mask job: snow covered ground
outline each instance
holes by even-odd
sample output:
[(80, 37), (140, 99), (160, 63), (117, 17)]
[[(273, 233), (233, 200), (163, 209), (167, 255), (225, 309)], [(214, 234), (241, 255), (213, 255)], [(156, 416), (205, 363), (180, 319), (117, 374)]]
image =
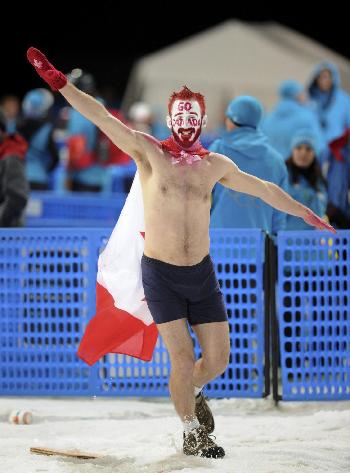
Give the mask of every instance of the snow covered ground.
[[(335, 402), (283, 403), (276, 409), (270, 399), (259, 400), (243, 399), (212, 400), (211, 405), (215, 416), (217, 441), (224, 446), (227, 456), (222, 460), (211, 460), (185, 456), (181, 453), (182, 443), (181, 425), (169, 401), (165, 399), (120, 399), (0, 398), (0, 473), (138, 473), (205, 473), (209, 472), (236, 473), (350, 473), (350, 401)], [(31, 446), (44, 446), (53, 448), (78, 449), (106, 455), (102, 459), (82, 460), (34, 455), (28, 452)], [(7, 417), (11, 410), (25, 408), (32, 411), (34, 422), (30, 425), (14, 425), (9, 423)]]

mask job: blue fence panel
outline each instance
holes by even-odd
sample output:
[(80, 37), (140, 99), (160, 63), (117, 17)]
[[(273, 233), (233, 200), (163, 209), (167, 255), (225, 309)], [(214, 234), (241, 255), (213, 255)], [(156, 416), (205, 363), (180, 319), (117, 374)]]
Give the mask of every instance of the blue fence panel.
[(216, 267), (217, 276), (225, 299), (229, 320), (231, 347), (230, 364), (224, 374), (207, 385), (207, 392), (213, 397), (227, 396), (242, 397), (262, 397), (264, 390), (264, 305), (263, 274), (265, 250), (265, 235), (261, 230), (247, 229), (216, 229), (211, 231), (211, 254)]
[(159, 336), (154, 352), (152, 360), (148, 362), (124, 355), (118, 354), (109, 354), (100, 359), (96, 365), (97, 367), (96, 382), (93, 395), (111, 397), (120, 396), (141, 396), (148, 397), (169, 396), (168, 381), (170, 370), (170, 362), (168, 354), (161, 337)]
[[(95, 311), (95, 291), (97, 258), (112, 229), (84, 229), (13, 229), (0, 231), (0, 282), (1, 364), (0, 394), (5, 395), (36, 395), (157, 396), (168, 395), (168, 381), (170, 366), (167, 352), (160, 336), (152, 361), (147, 363), (124, 355), (110, 354), (104, 357), (91, 368), (77, 358), (76, 353), (82, 335), (89, 320)], [(263, 392), (264, 334), (263, 288), (264, 236), (260, 231), (212, 230), (211, 235), (211, 252), (228, 309), (232, 350), (230, 364), (225, 373), (207, 386), (207, 393), (214, 397), (231, 396), (261, 397)], [(200, 354), (199, 345), (195, 342), (196, 354)]]
[(278, 286), (277, 305), (281, 358), (283, 400), (331, 400), (350, 399), (350, 231), (338, 231), (337, 235), (332, 235), (328, 232), (310, 231), (288, 231), (279, 233), (277, 241), (278, 245)]
[(109, 237), (110, 230), (76, 229), (13, 229), (5, 230), (1, 229), (0, 234), (0, 309), (1, 339), (0, 394), (23, 395), (82, 395), (91, 393), (93, 374), (89, 367), (76, 358), (76, 350), (86, 325), (93, 312), (97, 255), (104, 237)]

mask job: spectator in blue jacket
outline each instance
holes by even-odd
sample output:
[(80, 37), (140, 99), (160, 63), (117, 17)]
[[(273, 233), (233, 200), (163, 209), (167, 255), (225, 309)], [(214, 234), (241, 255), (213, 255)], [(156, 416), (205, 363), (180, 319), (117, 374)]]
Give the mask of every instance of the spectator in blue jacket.
[(350, 96), (341, 87), (341, 83), (339, 73), (337, 68), (334, 64), (324, 61), (316, 66), (311, 76), (310, 82), (308, 87), (308, 91), (310, 99), (314, 105), (326, 142), (328, 143), (342, 136), (346, 130), (350, 125)]
[[(326, 182), (322, 175), (320, 166), (316, 157), (316, 143), (315, 136), (311, 134), (307, 128), (306, 130), (301, 130), (292, 138), (292, 154), (286, 162), (289, 175), (289, 193), (294, 199), (313, 210), (319, 217), (324, 217), (326, 213), (327, 201), (327, 187)], [(287, 215), (287, 230), (308, 230), (312, 228), (306, 224), (298, 218), (291, 215)]]
[(49, 176), (51, 172), (56, 166), (59, 160), (58, 152), (53, 137), (53, 124), (50, 114), (50, 110), (54, 101), (52, 93), (46, 89), (40, 88), (32, 90), (25, 95), (22, 104), (22, 109), (23, 117), (17, 125), (17, 131), (27, 140), (29, 147), (25, 158), (26, 164), (26, 173), (31, 189), (44, 190), (49, 189)]
[(280, 99), (276, 106), (265, 117), (262, 123), (262, 129), (267, 134), (270, 144), (286, 159), (290, 156), (291, 144), (291, 139), (299, 129), (309, 128), (316, 138), (316, 143), (318, 155), (321, 156), (326, 148), (326, 143), (321, 130), (316, 113), (310, 108), (306, 102), (306, 95), (303, 86), (298, 82), (294, 80), (287, 80), (281, 83), (279, 91)]
[[(98, 152), (98, 130), (96, 126), (73, 108), (69, 106), (68, 110), (67, 133), (68, 161), (68, 168), (70, 176), (72, 190), (77, 191), (91, 191), (96, 192), (100, 191), (104, 184), (106, 177), (106, 169), (99, 161)], [(69, 80), (81, 90), (92, 96), (96, 97), (96, 85), (94, 77), (88, 72), (80, 69), (73, 69), (68, 75)], [(102, 102), (101, 97), (96, 99)]]
[[(227, 130), (221, 139), (216, 140), (211, 146), (209, 150), (227, 155), (241, 170), (276, 184), (285, 190), (288, 190), (288, 176), (285, 163), (281, 155), (269, 145), (267, 138), (259, 128), (263, 110), (259, 101), (253, 97), (247, 96), (241, 96), (230, 102), (226, 111), (226, 126)], [(214, 189), (212, 198), (211, 227), (228, 228), (260, 228), (271, 234), (285, 229), (286, 215), (272, 208), (259, 199), (227, 188), (218, 183)]]

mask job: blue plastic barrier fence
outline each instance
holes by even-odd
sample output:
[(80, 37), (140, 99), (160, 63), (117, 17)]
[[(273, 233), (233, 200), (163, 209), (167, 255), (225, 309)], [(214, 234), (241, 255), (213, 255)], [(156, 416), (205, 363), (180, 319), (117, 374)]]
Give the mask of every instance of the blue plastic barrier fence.
[(337, 235), (332, 235), (328, 232), (311, 231), (279, 232), (277, 241), (278, 245), (278, 286), (277, 307), (280, 344), (283, 400), (331, 400), (350, 399), (350, 231), (338, 231)]
[[(104, 357), (91, 368), (77, 358), (76, 353), (82, 335), (89, 320), (95, 311), (95, 293), (97, 258), (111, 232), (111, 228), (97, 229), (86, 228), (54, 229), (0, 229), (0, 342), (0, 395), (123, 396), (160, 396), (168, 394), (169, 359), (160, 337), (152, 361), (148, 363), (126, 356), (110, 354)], [(212, 230), (211, 235), (211, 252), (228, 309), (232, 349), (230, 364), (225, 373), (207, 386), (207, 393), (214, 397), (230, 397), (235, 396), (258, 397), (263, 396), (264, 374), (264, 328), (263, 291), (264, 235), (259, 230)], [(200, 353), (196, 343), (196, 353)]]

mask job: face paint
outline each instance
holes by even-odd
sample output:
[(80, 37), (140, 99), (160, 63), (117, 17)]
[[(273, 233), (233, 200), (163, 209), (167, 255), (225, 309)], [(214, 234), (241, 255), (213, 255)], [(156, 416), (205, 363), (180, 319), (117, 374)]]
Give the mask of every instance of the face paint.
[(184, 148), (190, 148), (198, 139), (202, 129), (202, 119), (203, 119), (199, 103), (195, 100), (175, 100), (172, 107), (170, 119), (171, 121), (171, 128), (174, 138), (178, 144)]

